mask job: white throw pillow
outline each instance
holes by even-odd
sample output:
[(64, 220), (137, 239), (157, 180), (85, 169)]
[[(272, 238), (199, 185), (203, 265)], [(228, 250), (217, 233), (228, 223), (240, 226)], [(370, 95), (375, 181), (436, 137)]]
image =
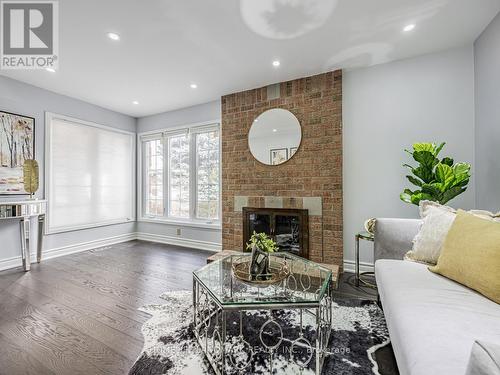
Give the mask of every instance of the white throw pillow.
[(445, 238), (456, 216), (454, 210), (448, 207), (434, 204), (427, 204), (432, 202), (423, 201), (420, 205), (420, 213), (423, 223), (419, 232), (413, 240), (413, 249), (405, 255), (405, 259), (430, 264), (436, 264)]
[[(440, 254), (443, 243), (450, 228), (456, 216), (456, 210), (450, 207), (442, 205), (438, 203), (430, 201), (421, 201), (419, 207), (421, 216), (423, 223), (419, 232), (413, 240), (413, 249), (406, 254), (403, 259), (432, 265), (436, 264)], [(476, 216), (486, 219), (500, 222), (500, 213), (492, 214), (491, 212), (479, 210), (470, 210), (468, 212)]]

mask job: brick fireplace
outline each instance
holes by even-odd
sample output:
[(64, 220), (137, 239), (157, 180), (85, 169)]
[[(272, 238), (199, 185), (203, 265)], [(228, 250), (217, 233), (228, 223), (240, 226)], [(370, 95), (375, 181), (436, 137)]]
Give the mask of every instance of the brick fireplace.
[[(305, 78), (279, 83), (279, 97), (268, 98), (269, 90), (265, 87), (233, 94), (222, 97), (222, 238), (224, 250), (243, 250), (243, 207), (307, 209), (309, 214), (308, 220), (309, 230), (309, 258), (315, 261), (341, 265), (343, 260), (342, 193), (342, 73), (340, 70)], [(248, 144), (248, 133), (253, 120), (264, 111), (273, 108), (282, 108), (290, 111), (299, 119), (302, 130), (302, 142), (295, 156), (282, 165), (270, 166), (262, 164), (255, 159), (250, 152)]]

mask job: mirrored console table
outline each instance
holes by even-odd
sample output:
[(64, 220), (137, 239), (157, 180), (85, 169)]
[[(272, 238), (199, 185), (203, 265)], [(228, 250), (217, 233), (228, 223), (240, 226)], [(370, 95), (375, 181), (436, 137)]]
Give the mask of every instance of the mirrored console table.
[[(21, 252), (23, 267), (25, 271), (30, 271), (31, 255), (31, 246), (36, 243), (37, 255), (37, 262), (40, 263), (42, 254), (43, 238), (44, 226), (46, 210), (46, 200), (22, 200), (24, 201), (6, 202), (0, 202), (0, 221), (5, 220), (20, 220), (21, 246)], [(36, 242), (31, 226), (36, 223), (38, 221), (38, 230)]]

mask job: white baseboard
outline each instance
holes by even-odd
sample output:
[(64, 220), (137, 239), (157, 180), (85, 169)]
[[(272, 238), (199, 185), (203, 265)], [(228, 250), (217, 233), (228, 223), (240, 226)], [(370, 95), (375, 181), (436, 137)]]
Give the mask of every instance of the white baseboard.
[[(344, 260), (343, 262), (344, 266), (343, 270), (345, 271), (343, 272), (350, 272), (354, 273), (355, 271), (355, 261), (351, 260)], [(360, 272), (374, 272), (374, 263), (360, 262)]]
[[(222, 250), (222, 245), (218, 243), (209, 242), (163, 235), (154, 234), (148, 233), (136, 232), (81, 243), (50, 249), (43, 250), (43, 259), (49, 259), (85, 251), (97, 248), (134, 240), (141, 240), (184, 247), (216, 252)], [(22, 266), (22, 260), (21, 256), (17, 256), (10, 258), (0, 260), (0, 271), (8, 269)], [(360, 262), (360, 272), (374, 272), (374, 266), (372, 263)], [(352, 260), (344, 260), (344, 271), (349, 272), (355, 272), (355, 262)], [(36, 254), (31, 254), (32, 262), (36, 262)]]
[[(124, 242), (137, 239), (136, 233), (125, 234), (81, 243), (50, 249), (43, 249), (42, 260), (49, 259), (80, 252)], [(11, 258), (0, 260), (0, 270), (4, 270), (12, 268), (21, 267), (22, 265), (22, 256), (17, 256)], [(31, 263), (36, 262), (36, 253), (31, 253)]]
[[(218, 243), (208, 242), (196, 240), (163, 235), (138, 232), (130, 233), (76, 244), (50, 249), (43, 249), (42, 260), (49, 259), (80, 252), (133, 240), (141, 240), (184, 247), (216, 252), (222, 250), (222, 245)], [(0, 271), (23, 266), (21, 256), (17, 256), (10, 258), (0, 260)], [(36, 253), (31, 255), (31, 261), (36, 263)]]
[(153, 242), (172, 245), (183, 247), (193, 248), (202, 250), (211, 251), (217, 252), (222, 250), (222, 245), (218, 243), (209, 242), (196, 240), (179, 237), (138, 232), (136, 235), (136, 239), (140, 240)]

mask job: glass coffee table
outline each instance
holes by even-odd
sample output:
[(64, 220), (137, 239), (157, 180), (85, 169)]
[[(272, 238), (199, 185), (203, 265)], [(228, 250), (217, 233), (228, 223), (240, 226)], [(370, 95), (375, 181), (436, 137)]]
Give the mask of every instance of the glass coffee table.
[[(241, 373), (251, 373), (257, 359), (266, 363), (270, 373), (273, 373), (273, 367), (284, 362), (300, 371), (306, 368), (320, 375), (331, 331), (332, 311), (331, 303), (332, 271), (318, 264), (287, 253), (272, 253), (269, 260), (274, 264), (285, 265), (290, 272), (286, 278), (278, 283), (264, 287), (240, 280), (233, 275), (232, 269), (234, 264), (251, 259), (251, 253), (242, 253), (238, 255), (231, 255), (208, 264), (199, 270), (193, 272), (194, 333), (198, 342), (216, 374)], [(289, 322), (291, 318), (296, 322), (292, 327)]]

